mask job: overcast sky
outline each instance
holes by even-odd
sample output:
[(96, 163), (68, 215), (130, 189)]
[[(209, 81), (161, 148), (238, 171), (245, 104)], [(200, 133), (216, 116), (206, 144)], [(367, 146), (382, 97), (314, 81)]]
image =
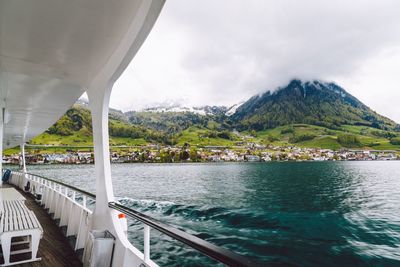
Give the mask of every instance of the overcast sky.
[(255, 94), (284, 85), (292, 78), (299, 78), (304, 80), (317, 79), (335, 82), (378, 112), (400, 122), (400, 1), (334, 0), (330, 1), (318, 0), (313, 1), (285, 0), (200, 0), (168, 0), (155, 26), (142, 47), (125, 72), (114, 87), (111, 99), (111, 106), (125, 111), (138, 109), (158, 103), (175, 101), (188, 105), (231, 105), (245, 100)]

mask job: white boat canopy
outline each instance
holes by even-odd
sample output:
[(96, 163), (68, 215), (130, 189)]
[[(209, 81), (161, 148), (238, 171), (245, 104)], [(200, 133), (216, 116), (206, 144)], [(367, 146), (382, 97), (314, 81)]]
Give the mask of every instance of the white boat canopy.
[(44, 131), (60, 118), (65, 111), (90, 87), (96, 77), (103, 74), (111, 60), (123, 45), (129, 45), (129, 56), (123, 55), (119, 60), (116, 72), (112, 73), (114, 81), (119, 76), (143, 42), (154, 23), (165, 1), (127, 0), (112, 1), (106, 0), (28, 0), (0, 0), (0, 103), (3, 113), (4, 129), (3, 148), (7, 148), (22, 144)]
[(2, 149), (20, 145), (25, 174), (24, 143), (47, 129), (68, 110), (86, 90), (89, 98), (89, 105), (92, 115), (96, 186), (96, 205), (87, 226), (92, 230), (109, 230), (116, 239), (113, 266), (138, 266), (145, 262), (153, 263), (130, 244), (117, 217), (117, 211), (108, 207), (109, 203), (115, 201), (112, 185), (109, 149), (108, 120), (108, 107), (112, 86), (130, 62), (148, 35), (163, 7), (164, 0), (28, 0), (0, 0), (0, 174), (2, 170)]
[[(76, 236), (75, 250), (83, 249), (85, 254), (90, 256), (83, 258), (112, 260), (112, 266), (158, 266), (150, 257), (150, 226), (215, 259), (232, 266), (254, 266), (248, 259), (221, 248), (182, 231), (157, 221), (143, 214), (138, 217), (138, 213), (117, 203), (113, 193), (109, 147), (108, 120), (108, 107), (112, 86), (130, 62), (146, 38), (154, 24), (164, 4), (163, 0), (0, 0), (0, 173), (2, 169), (2, 147), (7, 148), (21, 145), (23, 172), (13, 173), (11, 178), (22, 189), (33, 183), (42, 190), (41, 202), (67, 230), (66, 236)], [(86, 90), (92, 117), (96, 187), (96, 193), (92, 194), (53, 180), (26, 173), (23, 144), (50, 127)], [(121, 223), (121, 211), (144, 223), (143, 238), (143, 253), (130, 243), (126, 234), (126, 224)], [(93, 256), (91, 244), (87, 242), (90, 233), (107, 231), (115, 239), (113, 253), (105, 253), (100, 249), (92, 249), (100, 252)], [(86, 208), (86, 196), (96, 199), (93, 212)], [(76, 192), (83, 194), (82, 204), (77, 202)]]

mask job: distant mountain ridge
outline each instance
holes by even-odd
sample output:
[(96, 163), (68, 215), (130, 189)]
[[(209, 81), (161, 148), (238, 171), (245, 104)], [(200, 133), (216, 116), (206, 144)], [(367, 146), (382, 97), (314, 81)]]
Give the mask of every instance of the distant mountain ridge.
[[(308, 81), (292, 80), (288, 85), (253, 97), (243, 103), (236, 104), (229, 108), (220, 106), (186, 107), (182, 105), (169, 105), (152, 107), (139, 111), (124, 112), (110, 108), (109, 115), (109, 122), (110, 144), (117, 146), (139, 146), (151, 144), (176, 145), (213, 146), (233, 147), (246, 142), (268, 145), (269, 144), (319, 148), (339, 149), (343, 147), (375, 149), (391, 149), (400, 150), (400, 126), (393, 121), (375, 112), (338, 85), (319, 81)], [(90, 111), (86, 101), (80, 101), (72, 107), (52, 126), (45, 133), (31, 140), (31, 144), (46, 144), (68, 146), (90, 146), (92, 142), (92, 124)]]
[[(400, 131), (400, 126), (394, 121), (375, 112), (341, 87), (332, 82), (325, 82), (317, 80), (305, 81), (294, 79), (285, 86), (256, 95), (244, 102), (241, 102), (230, 107), (205, 105), (196, 107), (186, 106), (181, 103), (170, 102), (161, 104), (138, 111), (121, 112), (115, 109), (110, 109), (110, 118), (150, 128), (157, 131), (178, 132), (194, 125), (206, 126), (213, 121), (223, 125), (224, 129), (253, 130), (257, 131), (292, 124), (310, 124), (335, 129), (343, 125), (367, 126), (382, 130), (393, 131)], [(78, 104), (87, 107), (87, 103), (80, 100)]]
[[(220, 129), (256, 130), (257, 131), (292, 124), (307, 124), (321, 126), (336, 130), (343, 125), (365, 126), (388, 131), (400, 131), (400, 126), (394, 121), (375, 112), (341, 87), (334, 83), (316, 80), (310, 81), (302, 81), (295, 78), (285, 86), (252, 97), (246, 101), (234, 105), (230, 107), (209, 105), (196, 107), (186, 106), (181, 103), (164, 103), (138, 111), (121, 112), (115, 109), (110, 109), (110, 117), (124, 122), (142, 126), (158, 131), (165, 131), (169, 133), (175, 133), (184, 130), (193, 125), (204, 127), (215, 122), (220, 125)], [(87, 108), (87, 103), (81, 100), (77, 104)]]
[(190, 112), (195, 113), (201, 115), (219, 115), (227, 112), (228, 108), (224, 106), (193, 106), (195, 107), (188, 106), (184, 106), (177, 104), (176, 105), (166, 106), (159, 106), (149, 107), (142, 110), (140, 111), (143, 112), (153, 112), (157, 113), (162, 112)]
[(350, 94), (344, 89), (334, 83), (328, 83), (314, 80), (305, 82), (298, 80), (292, 80), (287, 86), (279, 88), (273, 92), (268, 91), (260, 95), (254, 96), (239, 107), (231, 117), (235, 124), (240, 129), (251, 129), (258, 130), (274, 128), (278, 126), (291, 124), (302, 123), (323, 126), (329, 128), (335, 128), (345, 125), (362, 125), (384, 130), (399, 130), (399, 125), (392, 120), (377, 113)]

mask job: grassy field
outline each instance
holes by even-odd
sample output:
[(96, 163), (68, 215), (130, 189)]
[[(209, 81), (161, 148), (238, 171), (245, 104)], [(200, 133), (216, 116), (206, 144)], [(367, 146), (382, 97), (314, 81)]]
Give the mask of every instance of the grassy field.
[[(385, 132), (374, 128), (362, 126), (352, 126), (348, 125), (342, 126), (340, 130), (333, 130), (319, 126), (303, 124), (296, 124), (298, 125), (283, 126), (263, 131), (257, 132), (256, 137), (252, 138), (251, 141), (262, 143), (271, 143), (275, 145), (295, 145), (301, 147), (323, 148), (337, 150), (344, 146), (338, 142), (338, 135), (349, 134), (356, 136), (360, 143), (359, 145), (353, 148), (364, 148), (380, 150), (400, 150), (400, 146), (390, 144), (390, 140), (388, 138), (380, 137), (373, 135), (374, 132)], [(313, 135), (316, 137), (310, 140), (294, 143), (290, 141), (290, 137), (294, 135)], [(248, 132), (244, 134), (251, 135)]]
[[(31, 140), (30, 144), (33, 145), (42, 145), (42, 144), (58, 146), (93, 146), (92, 135), (88, 135), (84, 133), (78, 132), (74, 134), (69, 136), (51, 135), (47, 133), (44, 133), (38, 136)], [(113, 146), (122, 146), (120, 145), (133, 146), (145, 145), (148, 143), (142, 138), (136, 139), (120, 137), (110, 137), (110, 145)]]
[[(193, 146), (201, 147), (204, 146), (218, 146), (231, 147), (235, 146), (241, 142), (253, 142), (266, 145), (271, 144), (278, 146), (288, 146), (292, 145), (300, 147), (331, 149), (336, 150), (344, 146), (338, 142), (338, 136), (345, 134), (350, 134), (356, 136), (360, 144), (352, 148), (384, 150), (400, 150), (400, 145), (392, 145), (388, 138), (376, 136), (386, 132), (374, 128), (362, 126), (352, 126), (348, 125), (342, 126), (340, 130), (333, 130), (319, 126), (303, 124), (297, 124), (295, 125), (283, 126), (254, 133), (244, 132), (237, 134), (231, 133), (230, 139), (226, 139), (218, 137), (209, 137), (210, 130), (203, 128), (191, 127), (183, 131), (177, 138), (177, 145), (181, 146), (187, 143)], [(81, 130), (69, 136), (64, 136), (44, 133), (31, 140), (29, 151), (40, 153), (46, 152), (51, 153), (63, 153), (70, 150), (88, 150), (93, 146), (91, 134)], [(147, 145), (150, 144), (144, 139), (120, 138), (110, 137), (110, 146), (124, 146), (131, 147)], [(292, 142), (292, 136), (308, 135), (314, 137), (309, 140)], [(19, 148), (13, 148), (5, 151), (5, 155), (15, 154), (19, 152)], [(34, 147), (34, 145), (50, 145), (53, 147)], [(119, 150), (123, 148), (114, 148), (114, 150)]]
[(231, 140), (217, 137), (215, 138), (207, 137), (207, 133), (210, 131), (205, 129), (200, 129), (196, 127), (190, 127), (182, 132), (182, 134), (178, 139), (178, 145), (182, 145), (186, 143), (196, 146), (225, 146), (229, 147), (234, 146), (236, 142), (241, 140), (238, 136), (232, 135), (233, 138)]
[[(91, 151), (93, 146), (93, 142), (92, 137), (84, 133), (78, 132), (74, 134), (69, 136), (53, 135), (46, 133), (44, 133), (32, 139), (29, 144), (26, 148), (27, 151), (33, 153), (65, 153), (72, 150), (72, 151), (83, 150), (87, 151), (87, 150)], [(109, 141), (111, 146), (125, 146), (129, 147), (147, 145), (147, 141), (142, 138), (135, 139), (119, 137), (111, 137)], [(14, 147), (16, 148), (11, 148), (4, 151), (4, 155), (10, 155), (14, 154), (19, 153), (20, 149), (19, 147)], [(48, 145), (48, 147), (42, 147), (42, 145)], [(117, 147), (115, 150), (119, 150)]]

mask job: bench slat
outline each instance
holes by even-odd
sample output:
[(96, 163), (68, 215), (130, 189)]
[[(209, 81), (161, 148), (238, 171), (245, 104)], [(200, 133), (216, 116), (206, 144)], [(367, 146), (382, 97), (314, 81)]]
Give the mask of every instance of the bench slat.
[[(3, 206), (3, 211), (0, 211), (0, 233), (3, 250), (3, 253), (5, 265), (9, 265), (10, 261), (10, 255), (31, 252), (31, 261), (41, 260), (37, 257), (37, 253), (40, 239), (42, 238), (43, 230), (35, 214), (25, 205), (24, 201), (18, 200), (5, 200), (0, 202)], [(24, 236), (28, 237), (29, 249), (18, 249), (14, 248), (11, 252), (12, 238), (18, 236)], [(13, 261), (13, 265), (25, 262), (28, 261)]]
[(20, 216), (18, 216), (17, 219), (19, 229), (25, 229), (22, 222), (22, 217)]
[(9, 231), (9, 226), (10, 226), (8, 218), (8, 214), (5, 214), (5, 231)]
[(19, 202), (20, 203), (16, 203), (17, 206), (21, 213), (23, 219), (27, 226), (27, 229), (34, 228), (36, 227), (31, 223), (30, 216), (31, 218), (31, 216), (29, 212), (30, 211), (23, 203)]
[(29, 226), (25, 217), (21, 217), (24, 229), (28, 229), (29, 227)]
[(23, 201), (17, 200), (6, 200), (2, 202), (4, 207), (4, 212), (1, 217), (0, 230), (4, 232), (9, 231), (18, 231), (18, 230), (42, 228), (34, 212), (29, 209), (26, 206)]

